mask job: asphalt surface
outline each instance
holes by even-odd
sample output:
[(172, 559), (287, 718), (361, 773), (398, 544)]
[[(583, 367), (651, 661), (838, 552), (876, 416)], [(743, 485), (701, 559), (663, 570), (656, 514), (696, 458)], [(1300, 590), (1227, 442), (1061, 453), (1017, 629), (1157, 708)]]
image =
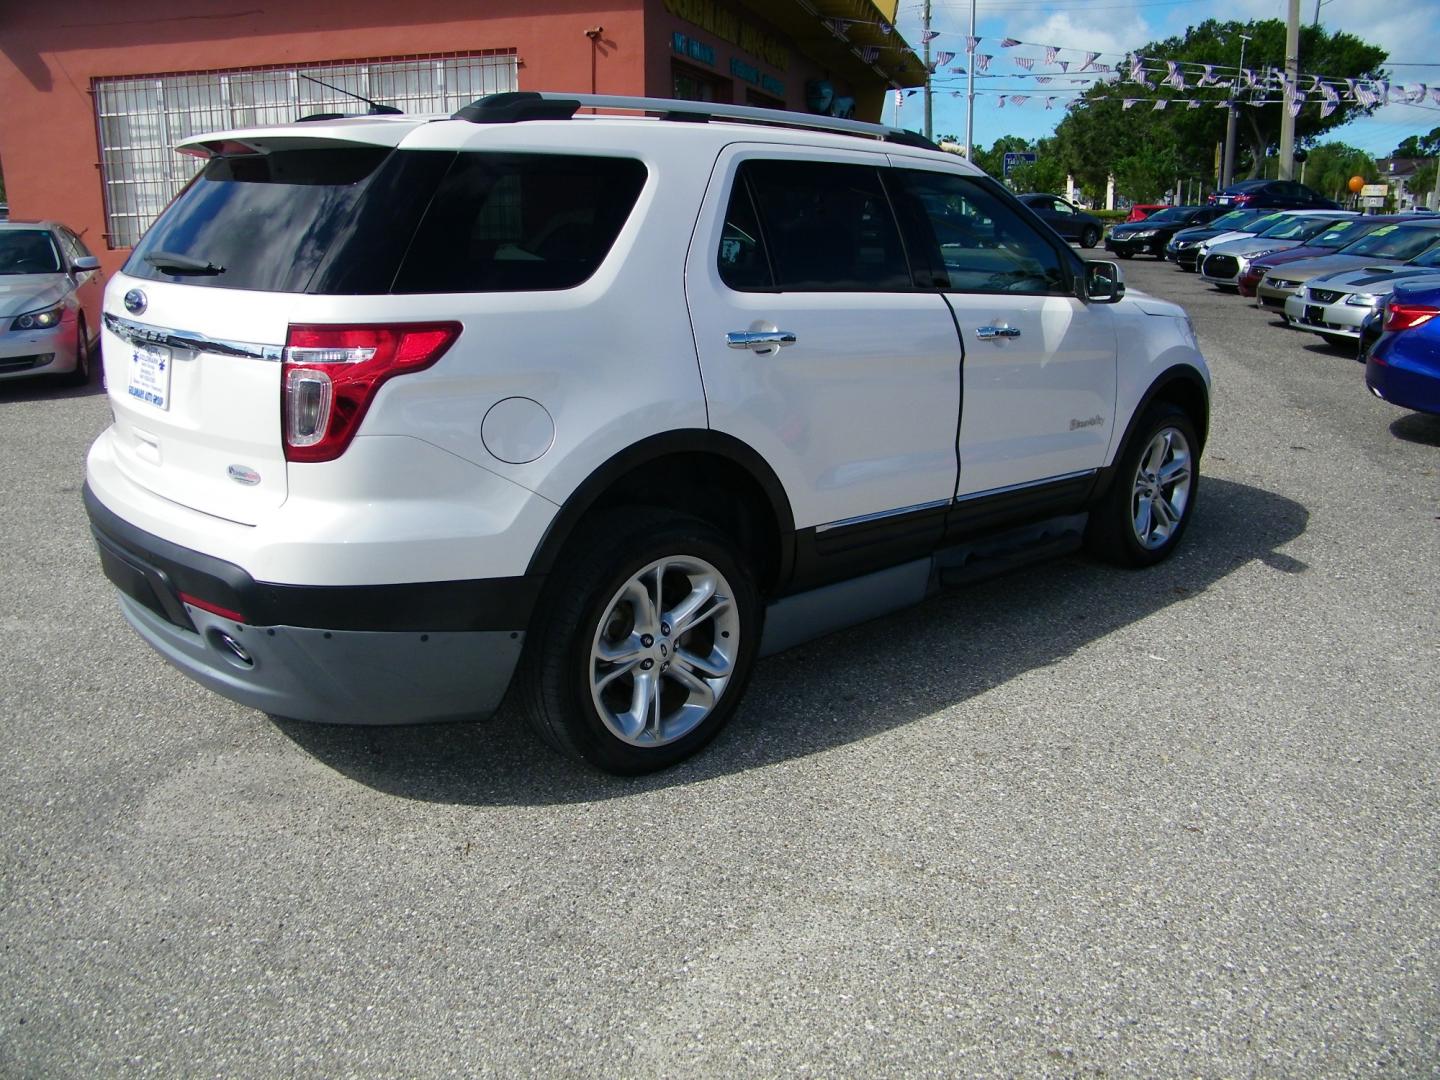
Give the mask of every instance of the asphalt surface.
[(167, 667), (125, 627), (90, 544), (79, 496), (84, 448), (109, 419), (103, 395), (1, 383), (0, 776), (0, 1073), (8, 1077), (155, 1076), (1433, 1076), (1440, 1072), (1440, 706), (1439, 423), (1371, 399), (1354, 361), (1165, 265), (1126, 262), (1129, 283), (1188, 305), (1217, 379), (1197, 514), (1180, 555), (1152, 571), (1124, 573), (1074, 557), (967, 589), (763, 662), (739, 717), (704, 756), (660, 777), (620, 782), (573, 767), (539, 745), (512, 714), (483, 725), (360, 731), (278, 722), (209, 694)]

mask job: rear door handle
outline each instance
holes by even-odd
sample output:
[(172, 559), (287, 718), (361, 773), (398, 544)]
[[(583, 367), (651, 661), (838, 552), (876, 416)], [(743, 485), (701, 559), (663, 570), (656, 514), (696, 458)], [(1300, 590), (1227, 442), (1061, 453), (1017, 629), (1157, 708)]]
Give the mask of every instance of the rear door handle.
[(1021, 330), (1017, 327), (988, 325), (976, 328), (976, 336), (983, 341), (998, 338), (1016, 338), (1021, 336)]
[(778, 330), (774, 331), (733, 331), (726, 334), (727, 347), (734, 349), (746, 349), (769, 352), (781, 347), (796, 343), (797, 339), (795, 332)]

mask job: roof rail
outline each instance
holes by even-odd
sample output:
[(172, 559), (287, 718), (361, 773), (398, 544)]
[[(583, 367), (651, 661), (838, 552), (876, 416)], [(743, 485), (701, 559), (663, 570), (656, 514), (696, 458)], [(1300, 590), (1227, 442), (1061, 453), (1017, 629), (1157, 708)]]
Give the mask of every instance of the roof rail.
[(741, 121), (765, 125), (799, 128), (871, 137), (903, 145), (939, 150), (933, 142), (916, 133), (889, 126), (818, 115), (722, 103), (632, 96), (511, 92), (490, 95), (480, 98), (453, 114), (453, 118), (476, 123), (508, 123), (545, 119), (569, 119), (581, 108), (621, 110), (649, 113), (668, 119), (705, 122), (712, 119)]

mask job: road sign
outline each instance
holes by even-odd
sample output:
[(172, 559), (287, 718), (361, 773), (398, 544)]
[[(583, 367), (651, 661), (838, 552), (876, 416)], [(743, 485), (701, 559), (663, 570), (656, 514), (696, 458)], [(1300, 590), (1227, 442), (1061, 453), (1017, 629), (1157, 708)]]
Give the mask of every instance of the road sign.
[(1384, 206), (1386, 199), (1386, 195), (1361, 195), (1361, 205), (1366, 208), (1379, 208)]
[(1365, 184), (1360, 191), (1361, 196), (1366, 198), (1375, 197), (1379, 197), (1383, 199), (1388, 193), (1388, 184)]
[(1021, 164), (1032, 163), (1036, 162), (1038, 154), (1034, 152), (1005, 152), (1003, 156), (1003, 177), (1008, 179), (1011, 175), (1013, 169)]

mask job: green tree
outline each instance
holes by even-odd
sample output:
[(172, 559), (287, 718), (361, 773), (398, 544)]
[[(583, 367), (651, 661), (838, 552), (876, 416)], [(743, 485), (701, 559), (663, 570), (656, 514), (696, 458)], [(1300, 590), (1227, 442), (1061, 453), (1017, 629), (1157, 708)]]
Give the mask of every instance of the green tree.
[(1390, 156), (1402, 158), (1426, 158), (1440, 156), (1440, 125), (1425, 135), (1413, 135), (1408, 137), (1399, 144)]
[(1341, 201), (1349, 198), (1348, 181), (1358, 175), (1371, 182), (1378, 177), (1378, 170), (1372, 157), (1364, 151), (1341, 142), (1329, 141), (1310, 148), (1304, 169), (1305, 183), (1327, 197)]
[(1067, 174), (1060, 160), (1053, 137), (1039, 140), (1031, 149), (1038, 155), (1034, 163), (1024, 163), (1011, 170), (1010, 184), (1019, 193), (1032, 192), (1064, 193)]
[[(1182, 92), (1163, 84), (1151, 91), (1133, 82), (1103, 83), (1088, 90), (1055, 131), (1063, 163), (1088, 188), (1103, 187), (1105, 176), (1126, 159), (1133, 159), (1130, 169), (1140, 183), (1152, 182), (1158, 148), (1172, 148), (1177, 178), (1214, 178), (1215, 147), (1224, 140), (1228, 109), (1214, 107), (1226, 101), (1228, 89), (1199, 87), (1194, 67), (1186, 72), (1190, 86)], [(1147, 44), (1137, 51), (1152, 70), (1162, 60), (1215, 65), (1218, 76), (1229, 77), (1238, 62), (1239, 33), (1249, 34), (1245, 66), (1250, 69), (1283, 68), (1285, 27), (1279, 20), (1241, 22), (1208, 20), (1179, 36)], [(1385, 78), (1385, 51), (1349, 34), (1306, 25), (1301, 30), (1300, 71), (1322, 73), (1328, 80)], [(1237, 127), (1237, 165), (1251, 176), (1258, 175), (1268, 152), (1278, 145), (1283, 104), (1277, 100), (1254, 106), (1242, 94)], [(1375, 109), (1342, 99), (1329, 117), (1322, 117), (1318, 94), (1311, 94), (1295, 121), (1296, 145), (1306, 145), (1328, 130)], [(1157, 111), (1153, 103), (1161, 98), (1177, 102)], [(1123, 98), (1139, 98), (1137, 106), (1125, 111)], [(1203, 107), (1189, 108), (1188, 100), (1204, 101)], [(1266, 99), (1280, 98), (1272, 88)], [(1137, 197), (1122, 186), (1121, 195)]]

